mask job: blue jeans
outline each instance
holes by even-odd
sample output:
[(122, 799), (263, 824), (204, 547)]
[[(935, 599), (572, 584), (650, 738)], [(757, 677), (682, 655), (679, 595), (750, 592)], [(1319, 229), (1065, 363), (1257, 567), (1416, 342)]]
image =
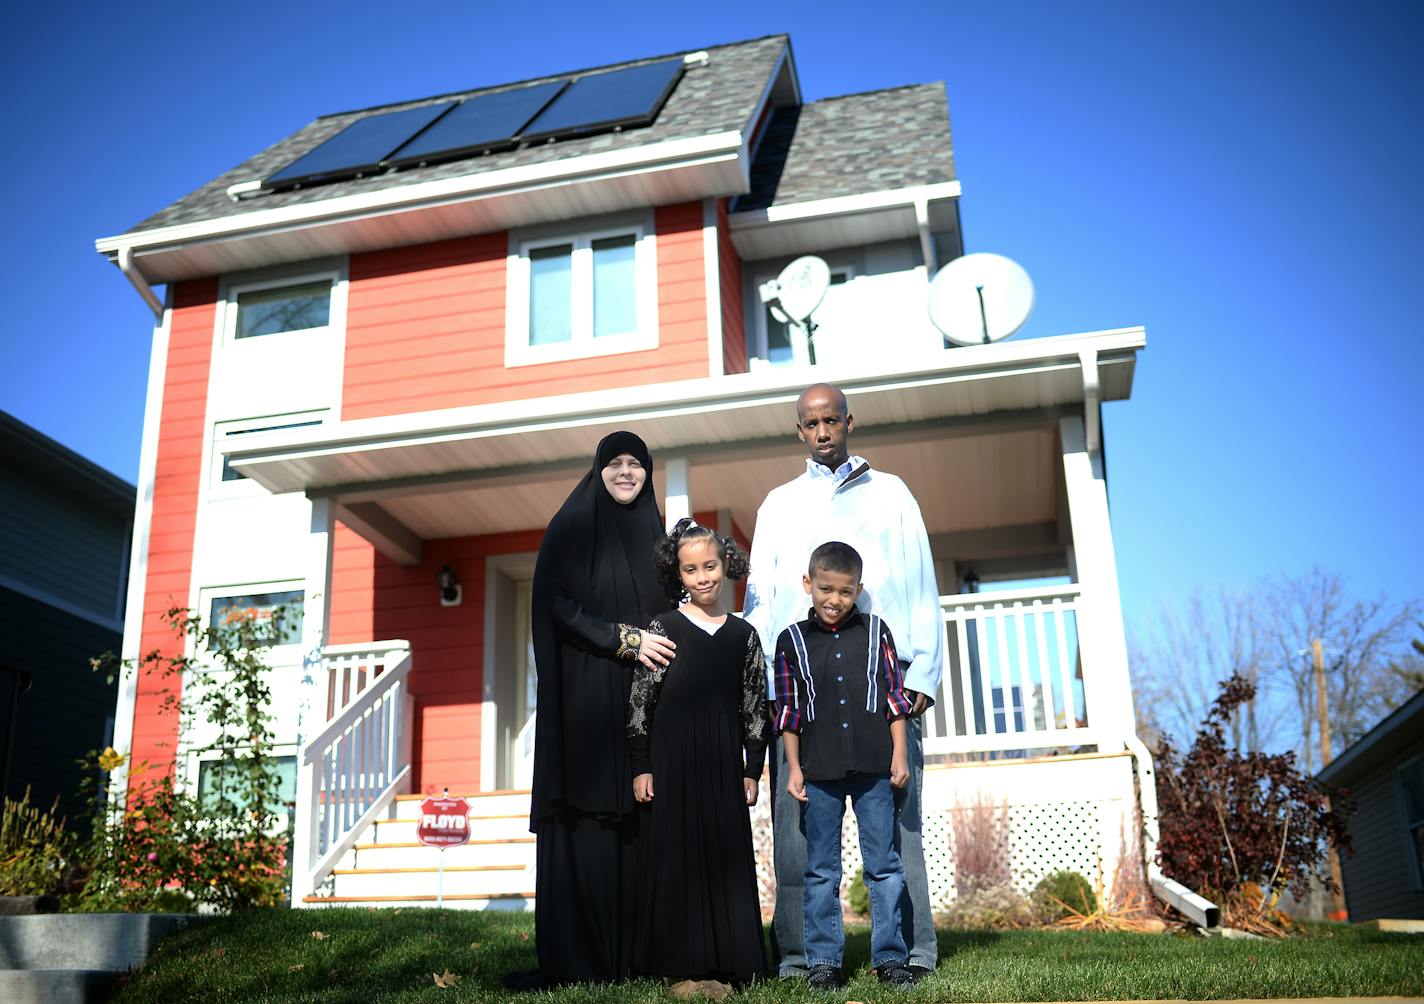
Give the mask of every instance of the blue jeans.
[[(778, 734), (771, 757), (774, 857), (777, 891), (773, 929), (773, 939), (782, 976), (804, 975), (807, 967), (805, 943), (803, 885), (806, 860), (805, 840), (801, 825), (801, 805), (786, 790), (786, 764), (782, 739)], [(897, 845), (905, 875), (906, 893), (900, 902), (902, 935), (909, 948), (909, 964), (933, 970), (937, 963), (937, 949), (922, 842), (920, 801), (923, 763), (921, 719), (911, 719), (907, 732), (910, 781), (906, 788), (894, 790), (897, 809)]]
[(841, 828), (848, 796), (858, 823), (865, 884), (869, 891), (871, 914), (871, 955), (873, 967), (906, 960), (906, 945), (900, 929), (900, 900), (906, 882), (895, 843), (895, 800), (888, 776), (859, 774), (835, 781), (806, 781), (807, 803), (803, 806), (802, 821), (807, 851), (804, 894), (806, 958), (809, 966), (826, 965), (841, 967), (844, 943), (840, 900), (841, 864)]

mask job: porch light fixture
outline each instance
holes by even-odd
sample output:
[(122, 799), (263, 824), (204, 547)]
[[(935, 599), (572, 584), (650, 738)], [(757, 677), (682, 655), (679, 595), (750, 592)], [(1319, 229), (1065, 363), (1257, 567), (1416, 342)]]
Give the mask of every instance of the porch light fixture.
[(440, 570), (437, 574), (437, 583), (440, 589), (440, 602), (443, 607), (459, 606), (462, 601), (462, 589), (455, 572), (447, 563)]

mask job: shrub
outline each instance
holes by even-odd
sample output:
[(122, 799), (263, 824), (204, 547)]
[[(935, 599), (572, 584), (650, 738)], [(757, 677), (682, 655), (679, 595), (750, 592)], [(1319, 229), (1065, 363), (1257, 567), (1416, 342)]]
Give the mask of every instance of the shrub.
[[(186, 763), (194, 756), (217, 759), (209, 792), (182, 789), (171, 765), (131, 764), (123, 805), (100, 786), (90, 793), (96, 820), (93, 835), (78, 851), (87, 876), (81, 892), (70, 899), (70, 907), (90, 911), (137, 911), (191, 909), (201, 906), (227, 911), (278, 905), (285, 900), (287, 857), (286, 809), (278, 800), (280, 781), (271, 757), (270, 703), (265, 654), (275, 644), (291, 641), (281, 607), (269, 615), (249, 610), (229, 612), (221, 624), (206, 625), (184, 608), (173, 608), (166, 616), (189, 655), (165, 655), (155, 650), (139, 660), (137, 668), (163, 680), (162, 708), (180, 717), (179, 737), (195, 735), (198, 721), (211, 742), (178, 746), (177, 763)], [(91, 764), (111, 772), (126, 762), (127, 756), (111, 749), (90, 754)], [(115, 672), (122, 666), (110, 655), (95, 660), (95, 668)], [(185, 693), (182, 702), (168, 681), (176, 681)]]
[(1040, 919), (1051, 922), (1069, 915), (1072, 910), (1084, 916), (1093, 914), (1097, 908), (1097, 899), (1088, 880), (1079, 873), (1069, 870), (1061, 870), (1048, 874), (1033, 889), (1032, 900)]
[(1225, 681), (1189, 751), (1183, 757), (1164, 736), (1156, 753), (1160, 835), (1157, 857), (1166, 875), (1221, 903), (1234, 924), (1233, 912), (1248, 912), (1253, 918), (1272, 908), (1284, 888), (1302, 895), (1327, 852), (1327, 838), (1343, 851), (1351, 848), (1345, 825), (1350, 808), (1344, 792), (1328, 793), (1297, 767), (1294, 754), (1239, 753), (1226, 742), (1225, 731), (1236, 708), (1253, 698), (1255, 687), (1238, 674)]
[(30, 791), (28, 787), (20, 800), (5, 798), (0, 816), (0, 896), (42, 896), (62, 891), (71, 873), (70, 854), (73, 839), (64, 831), (65, 819), (57, 817), (58, 797), (48, 811), (29, 805)]
[(860, 866), (852, 878), (847, 893), (847, 902), (852, 912), (859, 916), (869, 915), (870, 909), (869, 891), (864, 880), (864, 869)]
[(973, 802), (954, 811), (952, 817), (953, 848), (957, 892), (961, 898), (979, 890), (1002, 887), (1010, 881), (1008, 808), (1006, 803), (994, 801), (981, 792)]
[(969, 929), (1002, 929), (1032, 926), (1038, 919), (1033, 904), (1008, 882), (964, 892), (945, 905), (944, 920), (951, 927)]

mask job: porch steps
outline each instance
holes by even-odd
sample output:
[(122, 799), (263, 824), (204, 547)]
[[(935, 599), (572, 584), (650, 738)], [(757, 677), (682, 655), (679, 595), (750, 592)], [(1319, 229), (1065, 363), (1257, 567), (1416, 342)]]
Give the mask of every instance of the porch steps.
[(304, 896), (304, 906), (344, 906), (417, 907), (436, 904), (440, 861), (444, 860), (443, 899), (446, 906), (462, 909), (531, 909), (534, 897), (535, 838), (528, 832), (529, 790), (503, 790), (463, 794), (471, 806), (469, 821), (471, 839), (466, 844), (442, 850), (422, 844), (415, 838), (420, 806), (427, 794), (397, 796), (388, 817), (375, 820), (333, 872), (325, 894)]

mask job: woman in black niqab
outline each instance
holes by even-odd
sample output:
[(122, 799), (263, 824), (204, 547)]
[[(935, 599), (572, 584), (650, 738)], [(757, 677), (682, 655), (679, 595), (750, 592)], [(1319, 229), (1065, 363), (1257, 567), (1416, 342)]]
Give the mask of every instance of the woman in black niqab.
[[(630, 432), (614, 432), (600, 441), (592, 469), (582, 478), (549, 525), (540, 547), (533, 585), (532, 624), (538, 682), (531, 829), (537, 835), (536, 936), (540, 984), (616, 980), (628, 976), (632, 945), (637, 819), (626, 742), (626, 717), (633, 662), (660, 638), (644, 642), (640, 630), (667, 604), (653, 565), (653, 548), (664, 532), (652, 482), (652, 460), (642, 439)], [(646, 477), (637, 495), (628, 503), (617, 502), (602, 478), (605, 465), (626, 453), (641, 463)]]

